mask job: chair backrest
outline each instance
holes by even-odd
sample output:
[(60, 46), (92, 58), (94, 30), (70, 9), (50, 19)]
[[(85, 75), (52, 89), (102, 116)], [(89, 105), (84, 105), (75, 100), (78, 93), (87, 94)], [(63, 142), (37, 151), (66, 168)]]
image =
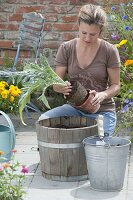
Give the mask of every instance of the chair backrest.
[(29, 12), (31, 13), (24, 13), (23, 15), (23, 19), (20, 25), (19, 32), (19, 38), (17, 52), (14, 60), (14, 64), (12, 68), (13, 72), (14, 71), (16, 70), (16, 66), (18, 62), (19, 54), (21, 46), (23, 46), (32, 47), (35, 53), (35, 61), (36, 61), (39, 55), (40, 46), (42, 37), (43, 36), (43, 32), (45, 20), (43, 16), (39, 13), (33, 12)]

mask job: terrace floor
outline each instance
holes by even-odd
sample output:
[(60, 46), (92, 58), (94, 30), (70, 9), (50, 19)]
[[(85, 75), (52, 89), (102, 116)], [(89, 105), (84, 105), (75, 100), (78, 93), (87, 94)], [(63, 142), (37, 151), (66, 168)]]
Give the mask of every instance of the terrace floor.
[(25, 164), (29, 169), (29, 174), (27, 175), (27, 179), (25, 183), (24, 182), (24, 187), (26, 191), (26, 196), (25, 194), (24, 200), (132, 200), (133, 198), (133, 149), (131, 146), (131, 151), (129, 156), (129, 160), (126, 171), (123, 189), (121, 191), (109, 192), (102, 192), (91, 189), (89, 180), (84, 181), (70, 182), (64, 182), (54, 181), (48, 180), (43, 177), (41, 173), (39, 153), (37, 150), (38, 145), (37, 143), (37, 139), (35, 127), (35, 123), (37, 116), (33, 119), (35, 120), (28, 121), (28, 126), (24, 126), (20, 123), (16, 128), (16, 147), (17, 151), (16, 155), (16, 159), (23, 164)]

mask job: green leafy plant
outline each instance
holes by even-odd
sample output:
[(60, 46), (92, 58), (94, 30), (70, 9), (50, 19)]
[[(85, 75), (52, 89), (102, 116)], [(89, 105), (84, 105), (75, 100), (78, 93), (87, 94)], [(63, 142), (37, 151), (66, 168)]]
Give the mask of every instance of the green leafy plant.
[(133, 33), (133, 19), (132, 21), (133, 15), (133, 11), (132, 13), (133, 7), (133, 3), (130, 3), (126, 4), (122, 3), (119, 5), (112, 6), (109, 15), (110, 22), (112, 29), (111, 36), (114, 43), (118, 49), (119, 53), (120, 53), (121, 63), (120, 80), (121, 84), (121, 88), (120, 93), (116, 99), (119, 103), (118, 115), (120, 115), (121, 121), (118, 125), (118, 129), (122, 127), (123, 128), (129, 128), (130, 130), (130, 134), (132, 134), (132, 129), (133, 125), (132, 121), (133, 103)]
[(10, 162), (4, 162), (5, 159), (3, 155), (5, 153), (2, 151), (0, 151), (0, 199), (3, 200), (22, 200), (25, 193), (24, 189), (23, 188), (23, 183), (26, 177), (25, 174), (28, 173), (28, 168), (24, 166), (20, 165), (21, 164), (17, 161), (15, 161), (15, 156), (16, 150), (12, 150), (13, 155)]
[(36, 91), (38, 91), (38, 90), (42, 92), (38, 99), (43, 102), (46, 106), (46, 107), (50, 109), (50, 107), (46, 98), (45, 93), (47, 88), (52, 85), (57, 84), (62, 85), (66, 85), (65, 81), (64, 81), (53, 71), (48, 62), (45, 56), (41, 56), (39, 62), (40, 63), (32, 63), (30, 62), (25, 64), (24, 67), (23, 71), (19, 72), (1, 71), (0, 74), (0, 79), (3, 77), (7, 77), (5, 78), (9, 80), (8, 81), (20, 86), (22, 92), (21, 96), (19, 100), (19, 111), (21, 120), (23, 124), (25, 124), (23, 120), (22, 114), (24, 107), (25, 109), (26, 104), (30, 102), (31, 95)]

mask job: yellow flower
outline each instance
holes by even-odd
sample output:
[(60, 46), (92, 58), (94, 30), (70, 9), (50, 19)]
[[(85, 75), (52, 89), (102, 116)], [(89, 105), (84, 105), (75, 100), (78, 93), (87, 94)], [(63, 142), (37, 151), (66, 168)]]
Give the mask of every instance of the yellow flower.
[(129, 65), (133, 64), (133, 60), (126, 60), (126, 62), (124, 64), (125, 68), (126, 67)]
[(9, 93), (13, 96), (15, 97), (19, 96), (22, 92), (21, 91), (17, 86), (11, 85), (9, 89)]
[(4, 81), (0, 81), (0, 110), (2, 110), (2, 111), (16, 114), (19, 110), (19, 103), (18, 105), (19, 100), (19, 96), (22, 92), (18, 87), (12, 84), (11, 85)]
[(120, 47), (128, 42), (128, 40), (123, 40), (119, 43), (114, 45), (118, 48), (120, 48)]
[(127, 43), (129, 41), (127, 40), (123, 40), (118, 44), (121, 46)]
[(120, 48), (120, 44), (116, 44), (114, 45), (118, 48)]
[(3, 99), (7, 99), (8, 95), (9, 95), (9, 91), (7, 90), (5, 90), (1, 92), (1, 95)]
[(1, 81), (0, 84), (3, 84), (4, 86), (8, 86), (8, 83), (4, 81)]
[(10, 98), (10, 102), (13, 102), (15, 98), (13, 97), (15, 96), (11, 96)]

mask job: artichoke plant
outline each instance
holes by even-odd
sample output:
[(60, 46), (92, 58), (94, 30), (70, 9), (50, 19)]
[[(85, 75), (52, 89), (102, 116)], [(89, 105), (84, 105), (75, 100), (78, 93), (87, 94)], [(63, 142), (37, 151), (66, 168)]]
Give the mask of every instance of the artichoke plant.
[(38, 90), (41, 91), (41, 94), (38, 99), (44, 103), (46, 107), (50, 109), (50, 107), (46, 98), (45, 93), (45, 92), (47, 88), (48, 87), (55, 84), (66, 85), (66, 84), (53, 70), (50, 66), (45, 56), (41, 56), (39, 60), (39, 63), (33, 63), (29, 62), (24, 65), (24, 67), (23, 71), (14, 71), (16, 72), (8, 71), (0, 71), (0, 80), (5, 80), (12, 83), (20, 86), (22, 91), (22, 94), (19, 101), (19, 108), (20, 118), (23, 124), (24, 124), (22, 113), (27, 103), (30, 103), (30, 100), (31, 94)]

